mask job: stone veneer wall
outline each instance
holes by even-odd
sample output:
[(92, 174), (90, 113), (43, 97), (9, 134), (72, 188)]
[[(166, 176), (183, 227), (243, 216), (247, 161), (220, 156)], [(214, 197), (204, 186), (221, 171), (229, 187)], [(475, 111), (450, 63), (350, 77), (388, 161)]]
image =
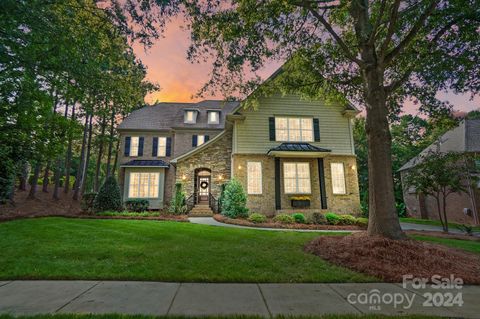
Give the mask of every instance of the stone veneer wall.
[(212, 144), (208, 146), (199, 152), (183, 160), (178, 161), (176, 168), (176, 181), (182, 183), (187, 196), (187, 197), (194, 193), (194, 186), (195, 170), (198, 168), (207, 168), (211, 170), (211, 192), (218, 200), (221, 190), (221, 185), (230, 180), (231, 164), (232, 142), (232, 131), (227, 129), (226, 133)]
[[(285, 213), (302, 212), (308, 214), (317, 211), (325, 212), (330, 211), (345, 214), (358, 214), (360, 211), (360, 203), (357, 172), (356, 169), (356, 160), (355, 156), (328, 156), (324, 158), (325, 183), (326, 187), (327, 207), (326, 211), (321, 209), (319, 176), (318, 171), (318, 163), (317, 158), (280, 158), (281, 172), (280, 186), (281, 190), (281, 203), (282, 209), (276, 212), (275, 205), (275, 160), (272, 156), (253, 154), (235, 154), (233, 157), (233, 174), (244, 186), (246, 191), (247, 179), (246, 169), (248, 161), (260, 161), (262, 164), (262, 195), (248, 195), (247, 206), (251, 212), (258, 212), (271, 216), (280, 212)], [(290, 199), (293, 195), (283, 193), (283, 162), (306, 162), (310, 163), (311, 182), (311, 205), (310, 209), (295, 209), (291, 207)], [(344, 163), (346, 180), (346, 186), (347, 194), (343, 195), (334, 195), (332, 190), (330, 162), (339, 162)]]

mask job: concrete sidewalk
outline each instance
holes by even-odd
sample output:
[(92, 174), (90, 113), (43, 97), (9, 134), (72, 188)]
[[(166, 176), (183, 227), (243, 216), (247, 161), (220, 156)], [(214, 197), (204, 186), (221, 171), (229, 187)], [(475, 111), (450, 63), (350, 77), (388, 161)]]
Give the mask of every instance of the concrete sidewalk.
[[(331, 313), (340, 314), (356, 314), (367, 313), (391, 315), (410, 314), (425, 314), (452, 317), (478, 318), (480, 314), (480, 304), (477, 299), (480, 294), (480, 286), (465, 286), (459, 290), (450, 290), (454, 295), (460, 292), (463, 298), (464, 306), (442, 307), (427, 307), (423, 305), (426, 300), (424, 294), (430, 292), (445, 294), (446, 290), (431, 289), (421, 290), (405, 289), (399, 284), (373, 283), (363, 284), (271, 284), (183, 283), (92, 281), (0, 281), (0, 314), (27, 315), (46, 313), (112, 313), (158, 315), (180, 315), (191, 316), (248, 314), (269, 317), (280, 315), (319, 315)], [(384, 295), (382, 303), (364, 304), (362, 296)], [(406, 301), (394, 307), (389, 296), (397, 297), (404, 296), (412, 300), (412, 305), (409, 309)]]

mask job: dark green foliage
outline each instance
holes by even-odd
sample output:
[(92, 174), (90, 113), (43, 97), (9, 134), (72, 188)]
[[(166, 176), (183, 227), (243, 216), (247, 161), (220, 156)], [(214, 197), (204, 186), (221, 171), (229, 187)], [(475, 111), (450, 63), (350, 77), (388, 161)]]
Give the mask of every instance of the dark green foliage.
[(94, 201), (97, 195), (97, 193), (95, 192), (88, 192), (90, 193), (86, 193), (82, 196), (81, 203), (81, 208), (82, 212), (89, 213), (93, 213), (94, 211)]
[(272, 219), (276, 222), (278, 222), (282, 224), (290, 224), (295, 223), (295, 220), (293, 216), (292, 215), (284, 214), (278, 214)]
[(181, 183), (176, 183), (175, 186), (175, 192), (174, 196), (171, 201), (169, 209), (169, 212), (177, 215), (184, 214), (187, 212), (186, 199), (185, 192), (183, 191), (183, 187)]
[(148, 210), (149, 206), (149, 201), (146, 199), (130, 199), (126, 201), (125, 202), (125, 209), (130, 212), (144, 212)]
[(262, 223), (266, 221), (267, 219), (265, 215), (258, 213), (253, 213), (249, 215), (248, 220), (254, 223)]
[(318, 212), (313, 212), (309, 218), (309, 222), (313, 224), (317, 224), (319, 225), (328, 223), (327, 222), (325, 217), (322, 213)]
[(344, 225), (354, 225), (357, 223), (357, 219), (354, 216), (350, 215), (339, 215), (339, 223), (337, 224)]
[(361, 218), (357, 218), (356, 223), (356, 225), (363, 227), (367, 227), (368, 225), (368, 218), (359, 217)]
[(302, 224), (306, 223), (306, 219), (304, 215), (305, 214), (299, 213), (294, 213), (292, 216), (294, 219), (296, 223), (302, 223)]
[(243, 187), (240, 182), (235, 179), (231, 179), (226, 185), (223, 197), (222, 204), (222, 214), (230, 218), (248, 217), (248, 209), (246, 208), (246, 204), (247, 198)]
[(325, 215), (325, 219), (326, 219), (328, 224), (332, 225), (336, 225), (340, 223), (340, 217), (336, 214), (331, 212), (327, 212)]
[(115, 177), (110, 176), (106, 179), (104, 183), (101, 187), (94, 201), (93, 206), (95, 212), (112, 211), (118, 211), (122, 210), (122, 199), (119, 187), (117, 181)]
[(464, 233), (470, 236), (473, 236), (473, 226), (469, 225), (461, 224), (462, 225), (458, 225), (457, 228)]

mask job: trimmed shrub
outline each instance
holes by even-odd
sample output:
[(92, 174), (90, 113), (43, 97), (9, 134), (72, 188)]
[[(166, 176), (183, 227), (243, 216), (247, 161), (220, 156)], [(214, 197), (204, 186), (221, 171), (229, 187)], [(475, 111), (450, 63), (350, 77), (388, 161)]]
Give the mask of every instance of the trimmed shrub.
[(368, 218), (365, 218), (361, 217), (356, 219), (356, 225), (363, 227), (368, 227)]
[(276, 223), (277, 222), (284, 224), (291, 224), (295, 222), (295, 220), (293, 216), (286, 214), (278, 214), (280, 215), (276, 215), (273, 219)]
[(123, 207), (122, 206), (122, 202), (121, 193), (115, 177), (110, 176), (104, 182), (95, 198), (93, 204), (94, 212), (115, 211), (121, 211)]
[(222, 204), (222, 214), (230, 218), (248, 217), (248, 209), (246, 208), (246, 204), (247, 198), (244, 190), (240, 182), (235, 179), (231, 179), (227, 184), (223, 195)]
[(176, 183), (175, 186), (175, 193), (170, 203), (169, 212), (176, 215), (184, 214), (187, 212), (186, 199), (184, 191), (181, 183)]
[(310, 223), (315, 224), (321, 225), (322, 224), (326, 224), (327, 222), (325, 217), (322, 213), (318, 212), (313, 212), (315, 213), (312, 213), (308, 220), (309, 220)]
[(297, 224), (298, 223), (304, 224), (306, 223), (306, 219), (304, 215), (301, 213), (296, 213), (292, 215), (292, 216)]
[(354, 216), (350, 215), (340, 215), (339, 217), (340, 219), (339, 224), (344, 225), (355, 225), (357, 221), (357, 220)]
[(125, 201), (125, 207), (127, 211), (132, 212), (144, 212), (148, 210), (149, 205), (149, 201), (145, 199), (132, 199)]
[(340, 218), (337, 214), (330, 212), (329, 212), (325, 214), (325, 219), (326, 219), (328, 224), (332, 225), (336, 225), (339, 224), (340, 220)]
[(81, 211), (90, 214), (94, 212), (94, 200), (98, 193), (94, 192), (91, 192), (83, 194), (80, 205)]
[(265, 215), (258, 213), (253, 213), (249, 215), (248, 220), (254, 223), (262, 223), (266, 221), (267, 219)]

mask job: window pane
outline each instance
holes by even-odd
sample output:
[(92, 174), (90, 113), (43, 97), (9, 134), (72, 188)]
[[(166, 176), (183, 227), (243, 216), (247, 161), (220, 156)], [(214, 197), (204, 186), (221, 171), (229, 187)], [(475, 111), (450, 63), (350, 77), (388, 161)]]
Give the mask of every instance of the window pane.
[(287, 129), (287, 118), (284, 118), (279, 117), (275, 118), (275, 125), (277, 130), (282, 129)]
[(285, 193), (296, 193), (296, 180), (291, 178), (286, 178), (285, 177), (284, 182)]
[(285, 193), (302, 193), (304, 194), (311, 193), (310, 170), (309, 163), (284, 163), (284, 183)]
[(313, 141), (313, 119), (309, 118), (304, 118), (301, 123), (302, 129), (301, 136), (301, 140), (304, 141)]
[(311, 192), (310, 185), (310, 180), (309, 178), (307, 179), (298, 179), (298, 193), (309, 193)]
[(247, 165), (247, 186), (248, 194), (261, 194), (262, 192), (262, 180), (261, 163), (259, 162), (248, 162)]
[(344, 167), (343, 163), (331, 163), (332, 186), (332, 187), (334, 195), (335, 194), (345, 194), (346, 192), (345, 178), (344, 171)]
[(194, 114), (193, 111), (187, 111), (186, 114), (186, 121), (188, 122), (192, 122), (194, 121), (193, 116), (194, 118)]
[(149, 174), (150, 182), (149, 180), (150, 185), (149, 192), (149, 198), (156, 198), (158, 197), (159, 185), (159, 173), (151, 173)]
[(204, 144), (205, 140), (205, 136), (203, 135), (198, 135), (197, 138), (197, 146), (199, 146), (203, 144)]
[(138, 196), (138, 191), (139, 177), (139, 173), (130, 173), (129, 187), (128, 196), (129, 198), (133, 198)]
[(138, 156), (139, 139), (138, 135), (137, 137), (131, 137), (130, 152), (130, 156)]
[(309, 167), (309, 163), (297, 163), (297, 170), (298, 178), (308, 178), (310, 177)]
[(165, 157), (166, 155), (166, 137), (159, 137), (158, 140), (158, 145), (157, 156), (161, 157)]
[(139, 198), (143, 198), (148, 197), (149, 176), (148, 174), (149, 173), (140, 173), (139, 191), (138, 196)]
[(288, 130), (284, 129), (286, 130), (276, 130), (276, 141), (288, 141)]
[(208, 122), (208, 123), (212, 124), (219, 123), (219, 113), (214, 111), (210, 111), (209, 113), (208, 111), (208, 117), (209, 115)]
[(296, 174), (295, 169), (296, 171), (296, 168), (295, 163), (284, 163), (284, 177), (287, 178), (295, 178)]

